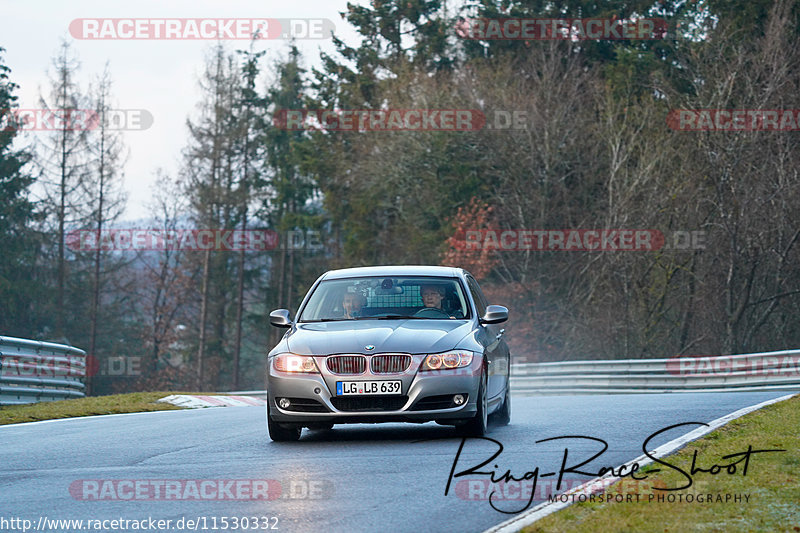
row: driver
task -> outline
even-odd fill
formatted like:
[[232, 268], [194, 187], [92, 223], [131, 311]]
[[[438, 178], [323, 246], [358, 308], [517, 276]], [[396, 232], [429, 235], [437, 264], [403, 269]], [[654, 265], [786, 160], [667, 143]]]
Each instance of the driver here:
[[442, 310], [442, 302], [445, 296], [445, 288], [440, 285], [423, 285], [421, 288], [421, 295], [425, 308], [432, 308]]
[[356, 292], [348, 292], [343, 295], [342, 307], [344, 311], [344, 318], [349, 319], [360, 317], [362, 309], [366, 304], [366, 299], [364, 295]]

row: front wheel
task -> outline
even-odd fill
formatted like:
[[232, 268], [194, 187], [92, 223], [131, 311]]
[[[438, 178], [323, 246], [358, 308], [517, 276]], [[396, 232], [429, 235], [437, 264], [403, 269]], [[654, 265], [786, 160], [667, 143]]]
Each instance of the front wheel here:
[[268, 398], [267, 403], [267, 422], [269, 435], [272, 441], [279, 442], [289, 442], [298, 441], [302, 431], [302, 427], [297, 425], [282, 425], [272, 419], [270, 415], [270, 404], [272, 400]]
[[486, 434], [488, 426], [488, 401], [486, 387], [487, 389], [487, 375], [485, 369], [482, 373], [477, 398], [477, 411], [474, 417], [465, 424], [457, 427], [458, 434], [462, 436], [481, 437]]

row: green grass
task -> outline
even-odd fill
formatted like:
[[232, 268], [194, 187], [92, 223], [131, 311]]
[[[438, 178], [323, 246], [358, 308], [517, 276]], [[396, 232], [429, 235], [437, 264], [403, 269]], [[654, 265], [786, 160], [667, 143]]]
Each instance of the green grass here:
[[159, 399], [174, 394], [192, 394], [190, 393], [160, 392], [140, 392], [134, 393], [100, 396], [15, 406], [6, 406], [0, 407], [0, 425], [46, 420], [97, 415], [155, 411], [166, 410], [176, 410], [181, 408], [170, 404], [162, 403], [154, 403]]
[[[796, 396], [739, 418], [695, 441], [664, 460], [690, 472], [694, 451], [698, 451], [697, 466], [708, 468], [714, 464], [727, 465], [732, 459], [722, 460], [723, 455], [745, 452], [750, 444], [755, 449], [786, 449], [786, 452], [753, 454], [745, 477], [740, 467], [733, 476], [723, 472], [714, 476], [703, 472], [695, 473], [693, 487], [671, 493], [684, 496], [692, 495], [695, 500], [701, 495], [749, 494], [749, 501], [711, 502], [697, 503], [658, 501], [657, 496], [670, 493], [651, 489], [653, 486], [670, 488], [684, 485], [687, 479], [679, 472], [658, 464], [651, 465], [639, 472], [650, 473], [647, 480], [636, 484], [627, 479], [608, 488], [606, 494], [620, 495], [621, 500], [631, 494], [631, 502], [592, 502], [577, 503], [544, 518], [524, 529], [524, 533], [543, 532], [679, 532], [688, 531], [719, 532], [740, 531], [773, 532], [777, 531], [800, 532], [800, 397]], [[660, 467], [661, 471], [655, 474], [649, 471]]]

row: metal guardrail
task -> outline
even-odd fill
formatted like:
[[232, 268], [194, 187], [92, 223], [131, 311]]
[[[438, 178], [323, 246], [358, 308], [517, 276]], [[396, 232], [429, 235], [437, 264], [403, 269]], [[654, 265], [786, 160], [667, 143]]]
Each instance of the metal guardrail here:
[[529, 363], [512, 365], [511, 385], [514, 392], [526, 394], [594, 394], [688, 392], [800, 390], [800, 350], [781, 351], [725, 356], [687, 356], [664, 359], [583, 361], [574, 361], [550, 363]]
[[16, 405], [83, 397], [85, 386], [82, 380], [86, 375], [86, 353], [82, 350], [66, 345], [0, 336], [0, 405]]

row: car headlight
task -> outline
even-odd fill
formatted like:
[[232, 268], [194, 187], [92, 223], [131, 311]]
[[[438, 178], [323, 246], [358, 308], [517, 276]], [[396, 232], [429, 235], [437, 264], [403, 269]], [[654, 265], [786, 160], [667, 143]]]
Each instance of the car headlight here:
[[275, 369], [282, 372], [297, 373], [319, 373], [313, 357], [299, 355], [288, 353], [277, 354], [273, 359], [273, 365]]
[[427, 355], [421, 366], [422, 371], [442, 370], [466, 367], [470, 365], [473, 359], [474, 353], [467, 350], [452, 350], [447, 352]]

